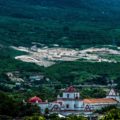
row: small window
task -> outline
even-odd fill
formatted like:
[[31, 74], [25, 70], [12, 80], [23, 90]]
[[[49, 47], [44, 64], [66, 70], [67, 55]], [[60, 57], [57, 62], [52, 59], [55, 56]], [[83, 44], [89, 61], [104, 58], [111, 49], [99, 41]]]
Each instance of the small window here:
[[77, 97], [76, 95], [76, 99], [79, 99], [78, 95]]
[[76, 94], [74, 94], [74, 98], [76, 98]]
[[75, 109], [77, 107], [75, 103], [74, 106]]
[[67, 103], [66, 108], [69, 108], [69, 104], [68, 105]]
[[78, 95], [78, 94], [74, 94], [76, 100], [77, 99], [79, 98]]
[[69, 98], [69, 94], [67, 94], [67, 98]]

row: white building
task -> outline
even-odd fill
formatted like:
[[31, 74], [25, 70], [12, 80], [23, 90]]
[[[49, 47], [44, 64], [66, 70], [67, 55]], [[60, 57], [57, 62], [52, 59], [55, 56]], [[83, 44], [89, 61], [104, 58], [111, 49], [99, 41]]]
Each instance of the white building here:
[[120, 98], [119, 93], [118, 93], [113, 89], [112, 88], [109, 92], [109, 94], [105, 97], [108, 98], [112, 98], [118, 101], [119, 102], [120, 102]]
[[111, 89], [109, 93], [106, 97], [106, 98], [87, 99], [83, 99], [83, 100], [81, 99], [80, 94], [73, 86], [69, 86], [71, 87], [68, 87], [63, 93], [61, 98], [58, 94], [57, 100], [52, 102], [42, 102], [42, 100], [40, 98], [36, 97], [36, 96], [30, 99], [29, 100], [30, 103], [37, 103], [40, 108], [41, 108], [41, 112], [44, 114], [46, 108], [48, 108], [50, 113], [58, 113], [66, 116], [70, 114], [80, 114], [84, 115], [83, 114], [87, 115], [90, 114], [96, 110], [99, 110], [105, 107], [113, 105], [117, 105], [120, 101], [120, 98], [118, 93], [116, 93], [114, 89]]
[[43, 102], [42, 99], [36, 96], [33, 97], [28, 100], [28, 103], [35, 104], [37, 104], [40, 108], [41, 113], [43, 113], [44, 115], [45, 109], [49, 107], [48, 105], [49, 105], [48, 101]]
[[72, 114], [77, 114], [83, 111], [84, 109], [83, 99], [82, 101], [80, 98], [80, 93], [78, 92], [77, 91], [72, 85], [71, 87], [67, 88], [63, 93], [62, 97], [57, 96], [59, 97], [57, 99], [58, 103], [60, 100], [62, 103], [61, 108], [61, 112], [60, 110], [61, 114], [67, 115]]
[[117, 105], [118, 103], [118, 101], [112, 98], [98, 98], [96, 99], [85, 99], [83, 100], [84, 104], [84, 106], [89, 106], [90, 110], [92, 111], [99, 110], [105, 107], [113, 105]]

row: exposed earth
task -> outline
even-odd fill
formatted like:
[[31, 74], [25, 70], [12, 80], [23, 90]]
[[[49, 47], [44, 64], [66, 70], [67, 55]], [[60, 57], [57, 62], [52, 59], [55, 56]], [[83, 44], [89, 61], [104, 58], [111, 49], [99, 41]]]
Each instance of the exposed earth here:
[[37, 48], [33, 49], [31, 46], [31, 48], [23, 47], [13, 47], [12, 45], [12, 48], [16, 50], [21, 51], [27, 52], [27, 55], [16, 56], [15, 59], [18, 59], [22, 61], [27, 62], [35, 63], [41, 66], [47, 67], [52, 65], [59, 61], [73, 61], [80, 60], [84, 62], [86, 61], [93, 62], [112, 62], [116, 63], [119, 62], [120, 52], [119, 47], [117, 47], [117, 49], [108, 48], [104, 47], [101, 48], [93, 47], [82, 50], [75, 49], [63, 48], [58, 47], [48, 48], [50, 47]]

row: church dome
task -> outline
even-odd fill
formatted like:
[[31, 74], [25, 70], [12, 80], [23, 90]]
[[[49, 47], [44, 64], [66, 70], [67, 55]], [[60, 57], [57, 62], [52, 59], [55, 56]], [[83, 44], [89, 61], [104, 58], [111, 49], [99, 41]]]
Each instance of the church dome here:
[[42, 101], [42, 99], [36, 96], [33, 97], [28, 100], [29, 103], [41, 103]]

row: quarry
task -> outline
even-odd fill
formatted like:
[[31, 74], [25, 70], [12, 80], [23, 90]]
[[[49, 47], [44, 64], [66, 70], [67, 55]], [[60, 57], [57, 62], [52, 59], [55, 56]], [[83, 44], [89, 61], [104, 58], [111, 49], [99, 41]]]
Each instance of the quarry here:
[[93, 47], [81, 50], [77, 49], [64, 48], [56, 47], [50, 48], [48, 47], [38, 48], [35, 46], [30, 47], [32, 48], [22, 47], [16, 47], [12, 46], [12, 48], [19, 51], [23, 51], [27, 53], [28, 54], [24, 55], [16, 56], [15, 59], [21, 60], [21, 61], [34, 63], [41, 66], [48, 67], [54, 64], [55, 64], [60, 61], [72, 61], [81, 60], [87, 62], [85, 61], [92, 62], [111, 62], [115, 63], [119, 62], [119, 59], [115, 60], [113, 56], [117, 56], [118, 58], [120, 57], [120, 53], [119, 48], [116, 50], [108, 48], [97, 48]]

